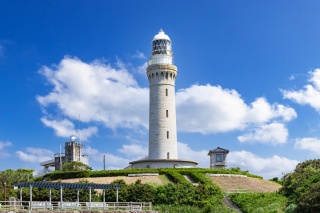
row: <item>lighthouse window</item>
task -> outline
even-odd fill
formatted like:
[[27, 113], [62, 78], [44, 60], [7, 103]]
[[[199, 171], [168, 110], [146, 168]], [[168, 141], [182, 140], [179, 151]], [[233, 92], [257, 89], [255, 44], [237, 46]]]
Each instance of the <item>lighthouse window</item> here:
[[222, 158], [222, 154], [216, 154], [216, 162], [223, 162]]
[[168, 79], [168, 73], [166, 73], [166, 79]]
[[166, 117], [168, 117], [168, 110], [166, 110]]
[[169, 139], [169, 131], [167, 131], [167, 139]]
[[166, 96], [168, 96], [168, 89], [166, 89]]

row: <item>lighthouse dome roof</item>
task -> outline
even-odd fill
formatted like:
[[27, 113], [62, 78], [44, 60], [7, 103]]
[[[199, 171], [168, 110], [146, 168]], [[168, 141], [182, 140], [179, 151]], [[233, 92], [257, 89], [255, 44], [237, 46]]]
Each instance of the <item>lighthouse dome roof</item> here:
[[153, 40], [160, 40], [161, 39], [170, 40], [169, 36], [165, 34], [163, 30], [161, 28], [158, 34], [154, 36]]

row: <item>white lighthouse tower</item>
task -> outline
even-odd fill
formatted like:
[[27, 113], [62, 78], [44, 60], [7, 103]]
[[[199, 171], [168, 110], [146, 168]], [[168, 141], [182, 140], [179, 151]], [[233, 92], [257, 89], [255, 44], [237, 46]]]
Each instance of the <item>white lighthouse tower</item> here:
[[163, 30], [160, 30], [158, 34], [153, 37], [152, 44], [152, 50], [150, 60], [149, 60], [146, 73], [148, 78], [150, 91], [149, 98], [149, 156], [145, 159], [138, 161], [130, 162], [133, 168], [152, 168], [175, 167], [193, 167], [197, 165], [197, 162], [186, 160], [178, 160], [177, 141], [176, 114], [175, 99], [175, 81], [177, 74], [177, 67], [173, 65], [172, 47], [172, 43], [168, 35], [165, 34]]
[[152, 41], [152, 54], [148, 63], [147, 71], [147, 75], [149, 82], [150, 91], [149, 119], [149, 159], [178, 159], [177, 148], [176, 112], [175, 103], [175, 79], [177, 75], [177, 67], [172, 64], [172, 59], [173, 59], [170, 39], [161, 29]]

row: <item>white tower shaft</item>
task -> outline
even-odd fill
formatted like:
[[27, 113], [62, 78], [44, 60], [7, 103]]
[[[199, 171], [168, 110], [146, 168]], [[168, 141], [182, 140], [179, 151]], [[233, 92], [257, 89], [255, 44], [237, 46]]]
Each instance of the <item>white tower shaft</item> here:
[[176, 114], [175, 103], [175, 79], [177, 75], [177, 67], [172, 64], [171, 40], [161, 29], [159, 33], [155, 36], [152, 42], [152, 55], [150, 58], [147, 69], [147, 76], [149, 80], [150, 93], [149, 118], [149, 159], [178, 159], [177, 146]]

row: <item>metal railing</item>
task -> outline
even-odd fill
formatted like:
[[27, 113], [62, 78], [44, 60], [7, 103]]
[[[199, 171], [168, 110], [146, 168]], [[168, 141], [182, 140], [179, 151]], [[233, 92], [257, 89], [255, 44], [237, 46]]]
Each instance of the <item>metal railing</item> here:
[[227, 194], [240, 193], [251, 193], [253, 192], [247, 189], [228, 189], [224, 192]]
[[152, 202], [61, 202], [55, 201], [51, 202], [45, 201], [0, 201], [0, 209], [23, 209], [31, 211], [37, 209], [57, 210], [66, 209], [70, 210], [73, 209], [102, 210], [113, 210], [136, 211], [152, 211]]

